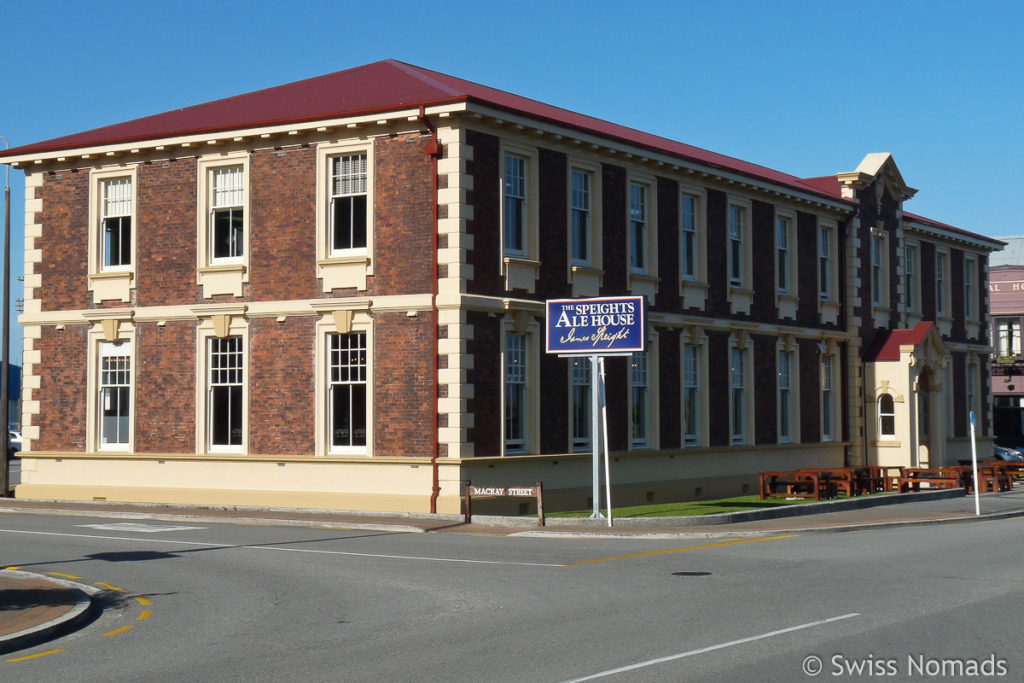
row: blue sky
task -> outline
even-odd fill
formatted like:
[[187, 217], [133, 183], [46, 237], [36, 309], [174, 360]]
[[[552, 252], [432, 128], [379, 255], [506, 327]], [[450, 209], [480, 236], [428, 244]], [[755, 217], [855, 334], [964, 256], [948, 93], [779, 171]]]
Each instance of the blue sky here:
[[[4, 38], [0, 69], [0, 134], [17, 146], [385, 59], [394, 58], [805, 177], [854, 170], [867, 152], [892, 152], [906, 182], [920, 191], [906, 206], [909, 211], [994, 237], [1023, 233], [1024, 195], [1019, 189], [1024, 78], [1023, 2], [786, 2], [405, 2], [137, 2], [37, 2], [4, 2], [0, 14]], [[12, 172], [12, 275], [23, 273], [23, 175]], [[21, 362], [20, 330], [11, 360]]]

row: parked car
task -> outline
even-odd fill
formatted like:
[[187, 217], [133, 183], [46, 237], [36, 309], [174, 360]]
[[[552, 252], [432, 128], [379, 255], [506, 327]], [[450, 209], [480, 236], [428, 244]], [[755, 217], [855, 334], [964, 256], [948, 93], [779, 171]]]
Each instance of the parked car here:
[[1012, 448], [996, 445], [993, 448], [993, 455], [994, 459], [1007, 462], [1024, 463], [1024, 456], [1017, 450]]
[[10, 457], [14, 453], [20, 452], [22, 447], [22, 436], [19, 430], [9, 430], [8, 435], [8, 454]]

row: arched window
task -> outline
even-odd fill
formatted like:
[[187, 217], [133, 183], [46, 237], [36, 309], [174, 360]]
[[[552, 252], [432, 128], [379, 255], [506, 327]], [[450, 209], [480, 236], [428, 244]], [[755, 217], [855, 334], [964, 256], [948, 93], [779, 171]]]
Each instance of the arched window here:
[[884, 394], [879, 397], [878, 406], [879, 432], [879, 438], [885, 440], [891, 440], [895, 439], [895, 410], [893, 397], [889, 394]]

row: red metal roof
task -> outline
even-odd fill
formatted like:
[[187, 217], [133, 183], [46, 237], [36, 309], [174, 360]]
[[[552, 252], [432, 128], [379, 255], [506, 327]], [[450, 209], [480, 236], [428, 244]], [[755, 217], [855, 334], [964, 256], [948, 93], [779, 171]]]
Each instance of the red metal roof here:
[[608, 138], [622, 141], [709, 166], [837, 200], [836, 194], [824, 192], [792, 175], [519, 96], [493, 88], [393, 60], [385, 60], [338, 72], [19, 147], [0, 152], [0, 158], [240, 129], [305, 122], [425, 106], [471, 101]]
[[865, 360], [869, 362], [876, 361], [898, 361], [900, 357], [900, 347], [905, 345], [916, 346], [923, 342], [929, 331], [934, 327], [934, 323], [929, 321], [919, 322], [913, 329], [899, 329], [883, 331], [865, 354]]

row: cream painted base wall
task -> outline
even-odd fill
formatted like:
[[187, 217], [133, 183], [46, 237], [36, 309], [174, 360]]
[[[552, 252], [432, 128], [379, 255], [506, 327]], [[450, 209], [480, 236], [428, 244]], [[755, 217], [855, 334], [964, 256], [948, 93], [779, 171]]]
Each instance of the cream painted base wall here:
[[[19, 499], [69, 500], [295, 508], [376, 512], [429, 513], [433, 469], [429, 459], [244, 459], [174, 456], [158, 457], [108, 456], [89, 454], [22, 454], [22, 484], [15, 489]], [[613, 503], [632, 504], [755, 494], [758, 472], [811, 467], [838, 467], [843, 465], [844, 444], [803, 446], [711, 449], [621, 453], [612, 457]], [[440, 460], [438, 473], [441, 490], [436, 509], [439, 514], [460, 514], [462, 502], [462, 481], [472, 480], [475, 485], [517, 486], [543, 482], [546, 499], [564, 509], [586, 507], [591, 488], [592, 464], [590, 453], [562, 455]]]

